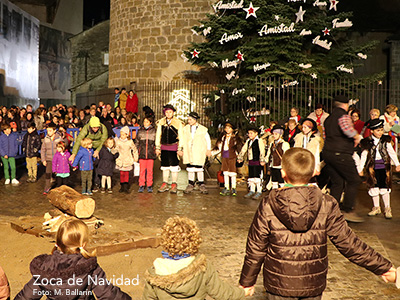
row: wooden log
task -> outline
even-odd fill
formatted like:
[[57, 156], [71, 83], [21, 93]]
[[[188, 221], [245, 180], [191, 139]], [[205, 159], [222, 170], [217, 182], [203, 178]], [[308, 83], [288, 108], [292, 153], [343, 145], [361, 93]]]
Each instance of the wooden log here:
[[67, 186], [63, 185], [50, 191], [47, 196], [50, 203], [62, 211], [78, 218], [89, 218], [93, 215], [95, 207], [95, 202], [92, 198], [82, 195], [73, 189]]

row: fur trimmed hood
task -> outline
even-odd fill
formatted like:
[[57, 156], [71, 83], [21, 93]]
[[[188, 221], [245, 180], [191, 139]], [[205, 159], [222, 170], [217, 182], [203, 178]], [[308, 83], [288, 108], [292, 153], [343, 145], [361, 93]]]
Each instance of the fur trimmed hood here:
[[[186, 295], [186, 296], [194, 294], [198, 291], [195, 288], [202, 279], [198, 275], [205, 273], [207, 266], [207, 261], [205, 255], [199, 255], [193, 262], [186, 267], [182, 269], [176, 273], [169, 275], [156, 275], [154, 267], [153, 267], [145, 272], [145, 278], [152, 286], [156, 286], [160, 288], [169, 292], [173, 291], [174, 292]], [[191, 280], [192, 284], [188, 285]]]
[[97, 268], [98, 265], [96, 256], [88, 259], [83, 257], [80, 253], [74, 254], [64, 254], [56, 250], [52, 255], [45, 254], [35, 257], [32, 261], [30, 265], [30, 270], [32, 275], [39, 275], [45, 278], [59, 278], [66, 279], [70, 278], [74, 275], [77, 277], [90, 273]]

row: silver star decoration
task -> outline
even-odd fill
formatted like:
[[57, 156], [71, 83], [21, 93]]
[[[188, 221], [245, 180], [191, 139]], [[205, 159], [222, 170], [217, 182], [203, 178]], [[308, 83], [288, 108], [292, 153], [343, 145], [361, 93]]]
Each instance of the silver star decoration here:
[[301, 5], [299, 9], [299, 10], [296, 14], [297, 17], [296, 22], [297, 23], [301, 21], [302, 23], [303, 21], [303, 17], [306, 11], [307, 10], [303, 10]]

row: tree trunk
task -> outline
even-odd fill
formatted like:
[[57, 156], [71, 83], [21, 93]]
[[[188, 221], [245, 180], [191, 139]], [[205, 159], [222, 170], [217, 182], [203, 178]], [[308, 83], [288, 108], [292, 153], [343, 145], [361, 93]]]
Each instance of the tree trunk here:
[[51, 190], [47, 196], [50, 203], [62, 211], [78, 218], [89, 218], [93, 215], [95, 207], [95, 202], [92, 198], [82, 195], [73, 189], [67, 186], [63, 185], [63, 186]]

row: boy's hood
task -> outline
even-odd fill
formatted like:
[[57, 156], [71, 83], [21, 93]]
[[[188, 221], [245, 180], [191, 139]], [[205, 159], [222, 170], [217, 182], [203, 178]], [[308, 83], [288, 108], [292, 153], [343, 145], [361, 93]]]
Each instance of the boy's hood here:
[[179, 299], [185, 299], [194, 296], [203, 284], [203, 274], [205, 273], [207, 261], [205, 255], [200, 255], [194, 259], [186, 260], [189, 264], [175, 273], [171, 273], [167, 275], [158, 275], [156, 272], [162, 269], [165, 271], [168, 270], [172, 271], [174, 268], [173, 266], [176, 261], [165, 259], [157, 259], [153, 267], [145, 273], [146, 280], [152, 285], [164, 290], [169, 294], [173, 295], [174, 298]]
[[293, 187], [286, 187], [270, 191], [269, 202], [274, 213], [281, 222], [290, 230], [296, 232], [304, 232], [310, 229], [314, 222], [319, 212], [321, 206], [323, 195], [320, 189], [314, 186], [297, 186]]

